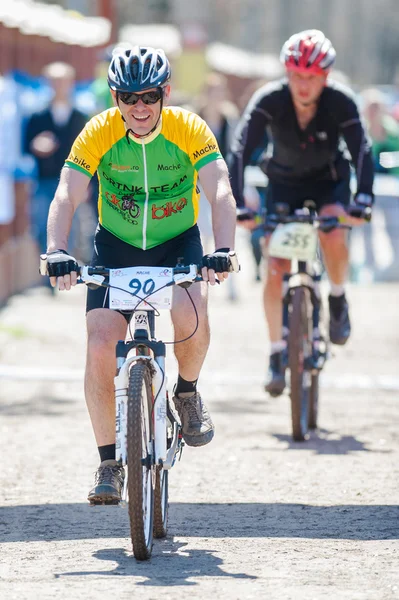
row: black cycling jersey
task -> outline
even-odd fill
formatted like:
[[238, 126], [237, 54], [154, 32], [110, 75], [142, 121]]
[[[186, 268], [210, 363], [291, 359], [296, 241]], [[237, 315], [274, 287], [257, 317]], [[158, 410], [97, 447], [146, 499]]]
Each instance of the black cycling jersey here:
[[[253, 96], [244, 112], [236, 131], [229, 162], [232, 188], [238, 206], [243, 206], [244, 168], [249, 164], [252, 154], [261, 144], [266, 148], [259, 164], [271, 182], [295, 185], [322, 180], [338, 181], [349, 178], [351, 161], [356, 171], [359, 192], [372, 194], [373, 176], [373, 164], [370, 146], [351, 90], [335, 82], [328, 80], [319, 100], [316, 114], [305, 130], [301, 130], [298, 123], [290, 91], [286, 80], [269, 83], [258, 90]], [[347, 152], [341, 141], [345, 141], [350, 157]], [[272, 148], [267, 146], [272, 142]]]

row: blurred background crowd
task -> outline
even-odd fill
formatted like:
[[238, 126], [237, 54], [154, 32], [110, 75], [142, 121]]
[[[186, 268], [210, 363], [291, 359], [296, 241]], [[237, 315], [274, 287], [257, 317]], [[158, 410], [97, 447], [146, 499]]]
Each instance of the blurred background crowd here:
[[[371, 0], [304, 0], [300, 3], [290, 0], [203, 0], [199, 2], [172, 0], [71, 0], [44, 2], [29, 0], [8, 0], [0, 4], [0, 179], [2, 192], [0, 202], [0, 305], [12, 294], [39, 283], [37, 272], [37, 255], [45, 250], [45, 231], [48, 207], [54, 193], [60, 170], [74, 139], [91, 116], [111, 106], [106, 74], [112, 48], [123, 42], [164, 48], [172, 64], [172, 103], [200, 113], [215, 133], [223, 156], [227, 154], [235, 126], [253, 92], [264, 83], [284, 76], [279, 54], [283, 42], [296, 31], [312, 28], [322, 29], [337, 49], [337, 69], [330, 75], [355, 90], [372, 143], [377, 174], [375, 188], [377, 199], [372, 225], [353, 233], [351, 242], [352, 280], [372, 280], [395, 281], [399, 279], [399, 16], [396, 0], [382, 0], [377, 4]], [[86, 203], [78, 210], [73, 226], [70, 251], [81, 261], [90, 261], [91, 240], [96, 220], [96, 184], [93, 180]], [[266, 177], [256, 169], [256, 155], [246, 173], [247, 197], [254, 206], [262, 202]], [[209, 212], [203, 202], [200, 223], [205, 246], [212, 244]], [[260, 263], [256, 234], [252, 238], [255, 262]], [[260, 278], [260, 271], [255, 268], [255, 277]]]

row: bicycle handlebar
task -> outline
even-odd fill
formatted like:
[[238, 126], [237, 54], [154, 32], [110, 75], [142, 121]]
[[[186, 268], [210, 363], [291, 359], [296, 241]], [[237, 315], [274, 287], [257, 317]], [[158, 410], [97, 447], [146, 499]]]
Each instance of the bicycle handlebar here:
[[[281, 214], [273, 214], [263, 217], [259, 214], [246, 208], [237, 208], [237, 221], [253, 220], [258, 221], [259, 225], [268, 230], [274, 229], [279, 224], [296, 223], [307, 223], [315, 226], [324, 231], [330, 231], [335, 228], [351, 228], [348, 224], [345, 216], [328, 216], [326, 215], [320, 216], [314, 213], [292, 214], [293, 215]], [[347, 208], [347, 215], [353, 217], [369, 222], [372, 217], [372, 211], [371, 207], [366, 207], [353, 205]]]
[[[269, 225], [284, 223], [292, 223], [296, 222], [301, 223], [307, 223], [316, 226], [322, 230], [324, 226], [347, 227], [347, 220], [346, 216], [324, 215], [311, 214], [296, 214], [290, 215], [272, 214], [266, 218], [266, 225], [271, 224]], [[368, 222], [371, 220], [372, 212], [370, 207], [352, 206], [347, 209], [347, 215], [353, 217], [364, 220]]]
[[[178, 285], [187, 283], [191, 283], [202, 280], [201, 271], [203, 265], [178, 265], [175, 267], [171, 267], [173, 274], [173, 282]], [[107, 277], [112, 269], [101, 266], [95, 267], [88, 265], [78, 266], [78, 276], [82, 283], [95, 283], [101, 281], [94, 278]], [[229, 272], [239, 272], [240, 266], [235, 251], [229, 251], [230, 267]], [[47, 275], [47, 255], [43, 253], [40, 257], [40, 273], [43, 275]], [[101, 283], [97, 283], [97, 285], [101, 285]]]

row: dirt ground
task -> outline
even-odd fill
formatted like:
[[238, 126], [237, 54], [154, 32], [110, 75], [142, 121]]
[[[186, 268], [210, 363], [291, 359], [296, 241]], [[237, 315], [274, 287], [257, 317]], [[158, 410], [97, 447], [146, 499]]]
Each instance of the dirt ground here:
[[[236, 277], [238, 301], [227, 301], [226, 286], [211, 290], [212, 343], [200, 381], [200, 389], [216, 423], [215, 441], [200, 449], [185, 448], [181, 461], [171, 470], [169, 534], [164, 541], [155, 541], [152, 560], [141, 564], [132, 557], [126, 508], [114, 507], [89, 507], [85, 501], [99, 460], [83, 396], [83, 374], [85, 350], [84, 287], [53, 297], [42, 288], [14, 297], [0, 313], [0, 425], [3, 465], [0, 471], [0, 597], [8, 600], [121, 598], [170, 599], [187, 593], [191, 598], [305, 600], [386, 600], [399, 598], [399, 379], [398, 358], [399, 318], [398, 314], [399, 284], [356, 285], [349, 288], [354, 335], [346, 347], [337, 349], [325, 369], [321, 394], [320, 430], [306, 443], [294, 443], [290, 436], [289, 398], [269, 399], [262, 388], [267, 352], [267, 339], [261, 307], [261, 286], [254, 283], [249, 253], [242, 250], [243, 272]], [[176, 368], [173, 356], [169, 355], [169, 389], [174, 383]], [[166, 321], [158, 328], [165, 340], [171, 332]]]

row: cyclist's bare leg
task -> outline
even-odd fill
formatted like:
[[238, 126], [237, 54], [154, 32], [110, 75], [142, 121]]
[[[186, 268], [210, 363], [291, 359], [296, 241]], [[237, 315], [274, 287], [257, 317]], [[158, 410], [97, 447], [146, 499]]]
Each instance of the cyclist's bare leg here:
[[[290, 261], [283, 259], [267, 257], [267, 275], [264, 287], [263, 296], [265, 316], [268, 326], [270, 343], [281, 341], [282, 337], [282, 294], [283, 274], [290, 271]], [[266, 250], [269, 242], [269, 236], [265, 237], [264, 250]]]
[[[282, 323], [283, 317], [282, 295], [283, 287], [283, 274], [290, 271], [290, 261], [271, 257], [267, 257], [267, 275], [263, 295], [265, 315], [268, 326], [271, 348], [269, 365], [265, 383], [265, 390], [273, 396], [278, 396], [284, 391], [285, 385], [285, 360], [284, 356], [285, 346], [283, 339]], [[269, 236], [264, 241], [264, 251], [268, 248]]]
[[[346, 230], [340, 229], [336, 229], [329, 233], [319, 233], [320, 242], [323, 254], [324, 261], [331, 287], [329, 299], [330, 318], [329, 333], [331, 342], [337, 344], [341, 345], [345, 344], [350, 335], [351, 329], [347, 301], [345, 295], [344, 285], [347, 277], [349, 262], [348, 235]], [[344, 206], [337, 204], [332, 204], [324, 206], [320, 211], [320, 215], [344, 216], [346, 213]]]
[[[197, 380], [209, 346], [210, 337], [209, 324], [207, 310], [207, 285], [204, 283], [196, 283], [189, 288], [189, 292], [195, 304], [198, 314], [199, 323], [195, 335], [185, 342], [174, 345], [175, 354], [179, 367], [179, 373], [181, 377], [188, 381], [192, 381]], [[177, 286], [173, 289], [173, 307], [171, 313], [175, 336], [175, 341], [183, 339], [191, 335], [195, 329], [196, 325], [196, 318], [192, 304], [185, 290]]]
[[125, 318], [118, 312], [107, 309], [95, 309], [88, 312], [86, 321], [88, 338], [87, 345], [87, 356], [85, 378], [85, 391], [86, 401], [96, 440], [98, 446], [103, 446], [115, 443], [115, 416], [114, 379], [116, 368], [115, 348], [118, 340], [125, 340], [127, 326]]
[[[320, 232], [319, 237], [325, 265], [329, 278], [330, 282], [336, 285], [344, 285], [347, 277], [349, 261], [349, 254], [347, 237], [347, 231], [342, 229], [336, 229], [329, 233]], [[337, 204], [331, 204], [323, 207], [320, 211], [320, 216], [344, 216], [346, 213], [344, 206]]]

